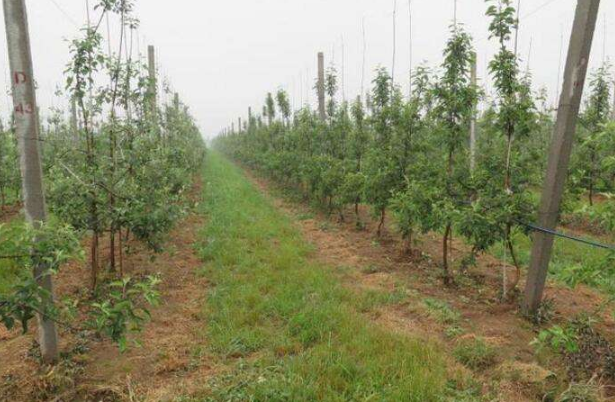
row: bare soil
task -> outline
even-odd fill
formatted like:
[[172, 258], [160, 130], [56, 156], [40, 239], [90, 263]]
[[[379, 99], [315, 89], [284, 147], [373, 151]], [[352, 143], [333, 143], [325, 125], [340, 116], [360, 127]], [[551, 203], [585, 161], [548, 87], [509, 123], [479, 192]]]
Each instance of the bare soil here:
[[[194, 247], [199, 229], [204, 225], [204, 218], [192, 212], [170, 234], [162, 254], [155, 256], [142, 245], [134, 241], [129, 244], [130, 254], [124, 256], [124, 269], [129, 276], [159, 274], [163, 281], [159, 287], [162, 304], [152, 310], [152, 319], [141, 332], [132, 337], [134, 341], [141, 341], [139, 346], [132, 345], [126, 353], [120, 353], [118, 347], [110, 342], [97, 339], [90, 334], [79, 333], [60, 326], [61, 345], [64, 358], [56, 368], [40, 367], [36, 355], [35, 338], [36, 328], [31, 328], [25, 336], [18, 331], [0, 330], [0, 402], [31, 401], [165, 401], [196, 388], [212, 371], [204, 351], [206, 343], [202, 332], [205, 325], [201, 313], [208, 286], [207, 280], [198, 274], [201, 264]], [[83, 262], [75, 261], [62, 268], [56, 280], [59, 285], [56, 291], [57, 297], [71, 296], [78, 300], [88, 297], [86, 289], [89, 283], [89, 273]], [[196, 186], [194, 194], [202, 195], [200, 186]], [[89, 251], [89, 240], [84, 240], [84, 248]], [[101, 255], [109, 251], [102, 249]]]
[[9, 205], [2, 207], [0, 207], [0, 224], [9, 222], [11, 220], [19, 214], [21, 210], [22, 206], [21, 204], [16, 204], [14, 205]]
[[[368, 289], [392, 292], [400, 288], [408, 290], [411, 297], [407, 301], [381, 308], [376, 314], [370, 314], [369, 319], [391, 330], [438, 340], [445, 350], [452, 352], [459, 339], [480, 337], [497, 350], [496, 368], [474, 373], [482, 383], [484, 392], [500, 401], [540, 401], [548, 384], [554, 378], [561, 383], [566, 381], [565, 369], [559, 361], [550, 357], [537, 356], [535, 349], [530, 344], [540, 329], [521, 316], [518, 304], [518, 297], [506, 302], [501, 302], [502, 270], [505, 264], [489, 255], [479, 256], [476, 266], [470, 268], [466, 275], [456, 275], [456, 284], [450, 287], [444, 286], [441, 277], [441, 239], [431, 234], [419, 237], [414, 251], [409, 255], [403, 253], [402, 241], [395, 235], [392, 223], [387, 218], [385, 231], [380, 238], [376, 237], [378, 222], [370, 216], [369, 210], [364, 206], [360, 206], [360, 218], [365, 230], [356, 229], [354, 211], [346, 211], [344, 221], [282, 196], [278, 188], [271, 182], [248, 172], [252, 180], [262, 191], [271, 195], [276, 206], [294, 218], [306, 239], [314, 245], [314, 257], [341, 272], [347, 286], [359, 290]], [[547, 325], [553, 325], [584, 312], [593, 312], [606, 299], [598, 292], [583, 285], [571, 290], [549, 282], [545, 297], [553, 301], [554, 317]], [[443, 300], [461, 314], [460, 326], [464, 334], [457, 337], [446, 336], [447, 325], [435, 320], [424, 307], [425, 298]], [[452, 265], [457, 266], [470, 249], [461, 241], [455, 239], [452, 248]], [[603, 312], [599, 330], [611, 339], [615, 331], [615, 323], [611, 315]], [[508, 284], [514, 279], [514, 269], [508, 265]], [[525, 287], [522, 279], [518, 289]], [[611, 389], [609, 384], [605, 384], [605, 389]]]

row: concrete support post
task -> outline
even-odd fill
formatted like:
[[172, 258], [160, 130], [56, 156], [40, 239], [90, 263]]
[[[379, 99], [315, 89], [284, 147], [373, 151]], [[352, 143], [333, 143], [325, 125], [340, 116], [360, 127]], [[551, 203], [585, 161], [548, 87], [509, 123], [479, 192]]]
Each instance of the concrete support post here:
[[155, 123], [157, 119], [157, 85], [156, 62], [156, 57], [155, 50], [154, 46], [149, 45], [148, 48], [148, 66], [149, 88], [148, 92], [150, 105], [149, 104], [149, 108], [150, 116]]
[[[39, 228], [46, 220], [46, 208], [43, 187], [43, 179], [39, 145], [40, 133], [39, 116], [36, 98], [29, 30], [25, 0], [3, 0], [4, 14], [10, 66], [14, 108], [13, 113], [20, 154], [20, 163], [24, 205], [26, 220], [35, 228]], [[58, 359], [58, 336], [55, 322], [45, 315], [38, 313], [38, 339], [40, 346], [42, 358], [45, 363], [55, 363]], [[43, 306], [43, 311], [48, 310], [54, 304], [52, 278], [46, 265], [41, 262], [35, 265], [33, 273], [40, 287], [44, 289], [51, 297], [44, 297]]]
[[318, 79], [317, 84], [318, 106], [319, 116], [322, 121], [326, 121], [327, 115], [326, 117], [325, 96], [325, 77], [324, 56], [324, 52], [318, 52]]
[[[556, 123], [550, 151], [547, 171], [539, 213], [539, 226], [552, 230], [556, 228], [561, 204], [581, 101], [587, 73], [588, 64], [600, 2], [600, 0], [578, 0], [564, 76], [564, 83], [560, 97]], [[541, 304], [549, 264], [551, 257], [554, 240], [553, 236], [538, 232], [534, 234], [533, 245], [525, 292], [523, 309], [526, 314], [535, 313]]]

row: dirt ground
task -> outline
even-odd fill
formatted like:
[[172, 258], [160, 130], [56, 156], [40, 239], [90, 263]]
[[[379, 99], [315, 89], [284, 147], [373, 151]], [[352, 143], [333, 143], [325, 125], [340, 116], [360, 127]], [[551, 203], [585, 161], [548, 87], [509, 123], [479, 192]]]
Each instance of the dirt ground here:
[[[9, 332], [0, 328], [0, 402], [32, 401], [160, 401], [171, 400], [178, 394], [188, 392], [208, 376], [211, 370], [207, 363], [209, 359], [204, 354], [206, 342], [202, 334], [205, 325], [201, 313], [208, 286], [207, 280], [197, 273], [201, 263], [194, 247], [199, 229], [205, 224], [203, 217], [191, 212], [172, 232], [162, 254], [154, 256], [144, 246], [132, 241], [130, 245], [131, 253], [124, 256], [124, 269], [128, 275], [141, 275], [158, 274], [162, 279], [159, 289], [161, 296], [161, 305], [152, 310], [152, 319], [141, 332], [133, 336], [133, 340], [143, 340], [140, 346], [132, 346], [124, 354], [111, 342], [98, 340], [90, 334], [79, 333], [63, 327], [59, 327], [63, 361], [55, 368], [40, 367], [36, 359], [35, 326], [25, 335], [18, 331]], [[55, 282], [61, 285], [56, 289], [57, 297], [74, 296], [76, 300], [85, 297], [83, 290], [89, 282], [89, 275], [84, 262], [73, 262], [62, 268]], [[101, 254], [105, 254], [105, 242], [103, 238]], [[199, 195], [201, 190], [197, 188], [195, 192]]]
[[10, 205], [2, 207], [0, 207], [0, 224], [8, 222], [13, 219], [13, 218], [19, 214], [22, 207], [22, 206], [18, 204], [16, 205]]

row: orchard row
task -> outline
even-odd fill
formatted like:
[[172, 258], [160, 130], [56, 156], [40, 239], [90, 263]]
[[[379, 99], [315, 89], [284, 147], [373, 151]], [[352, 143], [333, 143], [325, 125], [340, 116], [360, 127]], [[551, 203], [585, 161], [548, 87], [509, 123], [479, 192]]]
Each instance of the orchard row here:
[[[443, 282], [450, 285], [454, 279], [454, 268], [463, 273], [476, 261], [476, 257], [498, 243], [504, 246], [516, 268], [514, 278], [507, 284], [507, 275], [503, 275], [503, 299], [513, 296], [523, 273], [513, 241], [514, 233], [528, 232], [527, 223], [536, 222], [537, 190], [542, 184], [554, 125], [553, 112], [547, 104], [545, 92], [533, 90], [530, 71], [521, 71], [513, 40], [517, 22], [510, 0], [488, 1], [489, 35], [500, 47], [488, 66], [494, 93], [487, 94], [474, 80], [475, 52], [471, 38], [461, 25], [453, 25], [439, 67], [431, 69], [424, 66], [413, 71], [412, 93], [407, 99], [385, 68], [378, 69], [369, 95], [351, 102], [338, 102], [338, 75], [332, 65], [315, 87], [324, 100], [318, 113], [305, 108], [292, 115], [287, 95], [283, 90], [268, 95], [261, 116], [249, 116], [247, 124], [237, 130], [226, 131], [217, 138], [217, 146], [233, 158], [265, 172], [284, 185], [301, 189], [306, 195], [326, 206], [330, 213], [342, 213], [350, 206], [355, 207], [357, 226], [362, 227], [358, 213], [360, 204], [369, 204], [379, 221], [378, 235], [381, 235], [387, 212], [394, 213], [396, 226], [410, 252], [416, 233], [441, 233]], [[615, 125], [612, 120], [610, 66], [605, 64], [592, 73], [589, 93], [584, 106], [567, 187], [566, 206], [586, 195], [592, 205], [598, 192], [612, 192], [615, 188]], [[470, 251], [457, 268], [451, 266], [449, 245], [453, 235], [461, 236], [469, 246]], [[602, 218], [615, 222], [615, 207], [611, 201]], [[486, 107], [479, 113], [477, 106], [481, 100]]]

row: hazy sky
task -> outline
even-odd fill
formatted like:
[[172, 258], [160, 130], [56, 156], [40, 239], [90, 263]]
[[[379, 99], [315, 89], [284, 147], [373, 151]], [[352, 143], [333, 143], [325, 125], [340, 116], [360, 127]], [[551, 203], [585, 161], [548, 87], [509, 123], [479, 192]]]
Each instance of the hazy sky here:
[[[233, 0], [219, 1], [197, 0], [136, 0], [141, 52], [150, 43], [157, 47], [161, 72], [190, 107], [206, 137], [211, 137], [240, 116], [246, 115], [248, 106], [260, 111], [266, 92], [286, 88], [295, 106], [316, 100], [312, 89], [316, 72], [316, 53], [324, 50], [327, 65], [334, 61], [339, 73], [343, 71], [344, 93], [348, 99], [359, 94], [361, 88], [363, 48], [362, 22], [365, 22], [366, 46], [366, 88], [371, 80], [373, 71], [379, 64], [391, 69], [393, 58], [393, 0]], [[56, 86], [63, 84], [62, 72], [68, 59], [68, 39], [74, 37], [86, 19], [85, 0], [27, 0], [39, 99], [43, 113], [50, 105], [61, 106], [66, 102], [54, 95]], [[536, 87], [545, 86], [554, 99], [561, 59], [565, 59], [576, 0], [521, 0], [521, 26], [518, 51], [526, 63], [531, 50], [531, 66]], [[454, 13], [454, 0], [412, 0], [413, 65], [424, 61], [433, 66], [438, 64]], [[485, 78], [486, 62], [496, 48], [487, 33], [488, 20], [484, 15], [486, 8], [484, 0], [458, 0], [458, 19], [473, 36], [479, 59], [479, 77]], [[410, 63], [409, 5], [407, 0], [397, 0], [395, 80], [406, 88]], [[591, 66], [597, 66], [605, 56], [615, 60], [615, 0], [602, 0], [601, 13], [592, 53]], [[8, 82], [8, 65], [5, 39], [0, 44], [4, 69], [4, 87]], [[8, 96], [0, 98], [0, 112], [5, 116], [9, 109]], [[112, 43], [117, 42], [117, 21], [111, 20]]]

